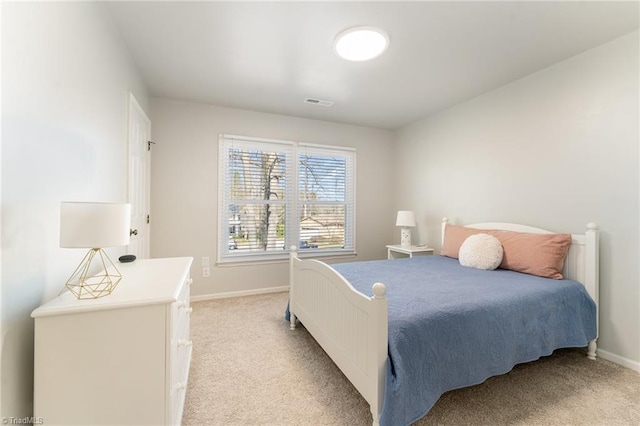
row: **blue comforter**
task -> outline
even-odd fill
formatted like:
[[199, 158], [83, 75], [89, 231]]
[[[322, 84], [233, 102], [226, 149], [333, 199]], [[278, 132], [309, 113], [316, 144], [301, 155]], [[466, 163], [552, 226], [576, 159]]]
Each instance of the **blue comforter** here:
[[389, 355], [384, 403], [380, 425], [407, 425], [425, 415], [446, 391], [481, 383], [489, 377], [509, 372], [515, 364], [531, 361], [550, 354], [557, 348], [586, 346], [596, 335], [596, 306], [582, 285], [572, 280], [552, 280], [505, 270], [485, 271], [461, 266], [457, 260], [439, 256], [428, 256], [419, 258], [346, 263], [333, 265], [359, 292], [372, 296], [371, 286], [376, 282], [385, 283], [387, 290], [389, 321]]

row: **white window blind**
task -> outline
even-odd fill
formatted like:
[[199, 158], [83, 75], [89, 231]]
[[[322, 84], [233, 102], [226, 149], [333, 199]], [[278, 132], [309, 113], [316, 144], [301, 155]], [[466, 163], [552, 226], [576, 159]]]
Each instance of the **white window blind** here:
[[354, 205], [353, 187], [353, 162], [350, 155], [343, 151], [321, 148], [300, 144], [298, 150], [298, 230], [301, 247], [325, 249], [354, 249], [352, 228], [354, 219], [353, 210]]
[[355, 151], [347, 148], [335, 147], [225, 135], [219, 137], [219, 158], [220, 166], [219, 189], [219, 260], [253, 260], [286, 257], [291, 246], [297, 246], [301, 253], [325, 254], [355, 252]]

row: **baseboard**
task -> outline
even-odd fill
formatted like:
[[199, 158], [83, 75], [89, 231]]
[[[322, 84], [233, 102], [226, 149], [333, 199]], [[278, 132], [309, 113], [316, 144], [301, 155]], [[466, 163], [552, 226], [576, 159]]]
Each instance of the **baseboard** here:
[[597, 348], [597, 356], [607, 360], [633, 370], [640, 373], [640, 363], [617, 355]]
[[290, 286], [282, 286], [280, 287], [263, 288], [261, 289], [249, 290], [230, 292], [209, 294], [205, 295], [192, 296], [190, 299], [191, 302], [195, 302], [218, 299], [238, 297], [255, 295], [272, 293], [288, 291]]

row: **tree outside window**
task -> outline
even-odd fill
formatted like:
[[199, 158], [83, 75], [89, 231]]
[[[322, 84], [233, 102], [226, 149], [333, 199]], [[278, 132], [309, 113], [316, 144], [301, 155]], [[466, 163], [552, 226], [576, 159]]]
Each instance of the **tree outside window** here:
[[355, 154], [354, 150], [315, 145], [268, 141], [249, 138], [231, 137], [225, 135], [220, 138], [221, 177], [220, 182], [221, 203], [220, 250], [223, 258], [228, 257], [237, 259], [246, 256], [253, 258], [261, 255], [283, 257], [292, 244], [307, 252], [354, 251], [354, 219], [355, 197], [353, 183], [355, 164]]

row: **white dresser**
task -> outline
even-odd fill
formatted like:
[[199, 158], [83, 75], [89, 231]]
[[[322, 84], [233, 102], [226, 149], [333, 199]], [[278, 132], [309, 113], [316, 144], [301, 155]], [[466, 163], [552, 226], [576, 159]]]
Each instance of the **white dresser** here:
[[67, 292], [32, 312], [35, 322], [35, 351], [34, 416], [42, 418], [47, 425], [156, 425], [181, 424], [192, 347], [189, 331], [190, 268], [193, 258], [166, 258], [162, 259], [141, 259], [131, 263], [117, 265], [124, 277], [111, 295], [96, 300], [79, 300]]

